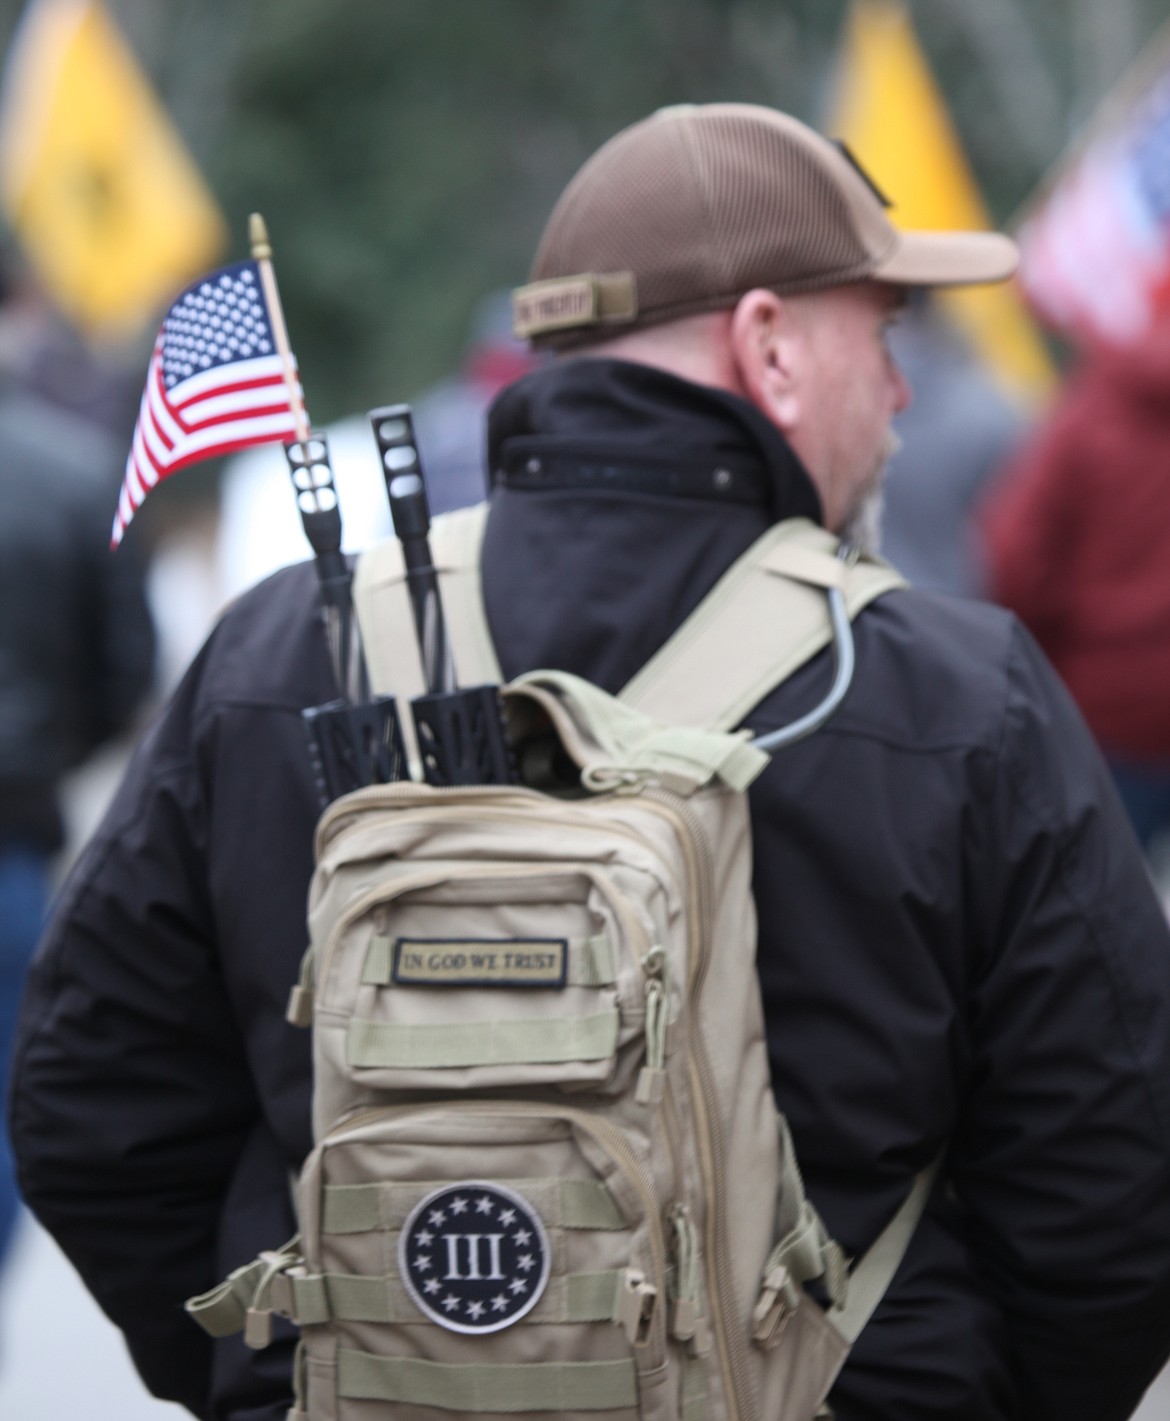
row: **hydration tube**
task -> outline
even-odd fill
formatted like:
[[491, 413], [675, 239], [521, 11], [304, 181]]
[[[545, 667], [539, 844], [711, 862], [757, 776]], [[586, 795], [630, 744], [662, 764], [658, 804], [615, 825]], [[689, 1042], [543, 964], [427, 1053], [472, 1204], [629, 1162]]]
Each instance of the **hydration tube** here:
[[[821, 702], [806, 714], [788, 725], [752, 740], [753, 746], [769, 754], [795, 743], [821, 728], [838, 708], [848, 691], [853, 679], [856, 663], [855, 647], [850, 620], [843, 593], [835, 586], [826, 590], [833, 636], [834, 677], [829, 690]], [[859, 556], [858, 550], [844, 543], [838, 547], [837, 557], [843, 562], [851, 565]]]

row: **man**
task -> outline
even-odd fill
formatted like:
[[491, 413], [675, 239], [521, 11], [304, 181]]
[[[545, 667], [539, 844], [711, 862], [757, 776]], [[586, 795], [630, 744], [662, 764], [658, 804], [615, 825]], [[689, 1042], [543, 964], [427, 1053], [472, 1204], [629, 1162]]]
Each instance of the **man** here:
[[[915, 1174], [946, 1148], [946, 1172], [893, 1285], [831, 1394], [838, 1418], [1103, 1421], [1128, 1415], [1170, 1346], [1170, 942], [1121, 811], [1078, 715], [1026, 635], [1004, 612], [905, 591], [884, 596], [857, 619], [854, 688], [824, 731], [780, 753], [752, 788], [762, 981], [776, 1094], [791, 1123], [810, 1196], [848, 1253], [859, 1254], [894, 1213]], [[775, 519], [798, 516], [863, 530], [879, 479], [890, 419], [910, 396], [883, 342], [906, 282], [1002, 278], [1013, 266], [1012, 244], [991, 235], [898, 235], [866, 180], [836, 148], [772, 110], [722, 105], [666, 110], [614, 139], [574, 178], [553, 214], [516, 312], [523, 329], [567, 355], [502, 392], [489, 417], [492, 496], [482, 566], [489, 622], [506, 673], [558, 666], [618, 691], [736, 557]], [[286, 1182], [308, 1147], [308, 1046], [282, 1019], [300, 955], [314, 805], [298, 710], [333, 694], [308, 568], [278, 573], [228, 613], [137, 756], [105, 824], [70, 883], [39, 959], [18, 1061], [12, 1118], [28, 1196], [122, 1328], [148, 1384], [206, 1417], [275, 1421], [287, 1396], [288, 1352], [247, 1357], [235, 1342], [211, 1346], [179, 1315], [180, 1302], [294, 1230]], [[821, 656], [765, 700], [748, 721], [758, 732], [786, 724], [820, 698], [830, 668]]]

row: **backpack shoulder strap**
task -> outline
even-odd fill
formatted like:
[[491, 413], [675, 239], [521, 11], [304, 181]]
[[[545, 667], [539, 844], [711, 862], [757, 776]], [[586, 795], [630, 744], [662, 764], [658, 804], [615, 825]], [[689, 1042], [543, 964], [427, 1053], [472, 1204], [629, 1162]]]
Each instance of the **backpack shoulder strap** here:
[[942, 1168], [944, 1155], [940, 1153], [933, 1162], [917, 1175], [907, 1197], [868, 1250], [851, 1268], [846, 1301], [832, 1307], [827, 1314], [828, 1320], [851, 1345], [856, 1340], [888, 1289], [906, 1253]]
[[[774, 525], [732, 565], [677, 632], [624, 688], [620, 700], [664, 722], [713, 730], [733, 730], [768, 693], [832, 641], [825, 590], [840, 587], [850, 618], [883, 593], [906, 585], [904, 579], [886, 563], [865, 557], [849, 564], [837, 557], [838, 539], [809, 520], [793, 519]], [[490, 635], [482, 595], [480, 557], [488, 504], [440, 515], [433, 523], [431, 539], [458, 680], [463, 685], [498, 683], [503, 679]], [[360, 554], [355, 574], [354, 596], [373, 689], [410, 698], [425, 692], [400, 546], [393, 537]]]
[[[438, 576], [457, 679], [462, 687], [499, 682], [502, 678], [487, 624], [480, 574], [480, 553], [488, 507], [487, 503], [437, 516], [432, 525], [430, 542]], [[409, 699], [424, 693], [425, 688], [400, 544], [391, 537], [360, 554], [355, 571], [353, 593], [372, 686], [380, 694], [394, 693]]]
[[837, 537], [808, 520], [791, 519], [772, 526], [728, 570], [679, 629], [622, 691], [619, 699], [653, 717], [674, 724], [726, 731], [733, 729], [780, 683], [832, 641], [832, 628], [825, 591], [840, 588], [850, 619], [881, 594], [907, 585], [899, 573], [879, 559], [841, 560]]

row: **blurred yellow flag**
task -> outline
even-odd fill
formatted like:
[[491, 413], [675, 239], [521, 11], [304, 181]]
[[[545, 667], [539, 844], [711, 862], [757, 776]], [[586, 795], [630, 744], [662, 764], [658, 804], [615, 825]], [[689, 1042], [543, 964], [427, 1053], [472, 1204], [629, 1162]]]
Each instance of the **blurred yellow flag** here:
[[214, 263], [226, 242], [226, 226], [219, 210], [129, 48], [97, 0], [31, 0], [9, 56], [4, 93], [0, 98], [0, 196], [9, 222], [50, 295], [87, 336], [115, 338], [132, 335], [155, 318], [160, 307], [194, 276]]
[[[916, 39], [908, 11], [899, 0], [854, 0], [847, 24], [835, 101], [827, 132], [845, 142], [893, 204], [889, 216], [900, 228], [933, 230], [984, 229], [992, 225], [943, 101]], [[938, 298], [958, 327], [1006, 386], [1024, 399], [1040, 398], [1054, 387], [1055, 373], [1047, 351], [1013, 284], [942, 290]]]

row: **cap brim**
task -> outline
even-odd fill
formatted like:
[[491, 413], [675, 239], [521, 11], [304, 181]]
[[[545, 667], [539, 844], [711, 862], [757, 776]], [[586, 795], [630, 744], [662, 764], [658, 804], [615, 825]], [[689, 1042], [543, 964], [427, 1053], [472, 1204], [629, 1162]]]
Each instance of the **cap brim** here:
[[941, 286], [997, 282], [1009, 278], [1017, 269], [1019, 254], [1015, 241], [1002, 234], [991, 232], [930, 232], [898, 232], [898, 243], [870, 274], [874, 279], [904, 285]]

